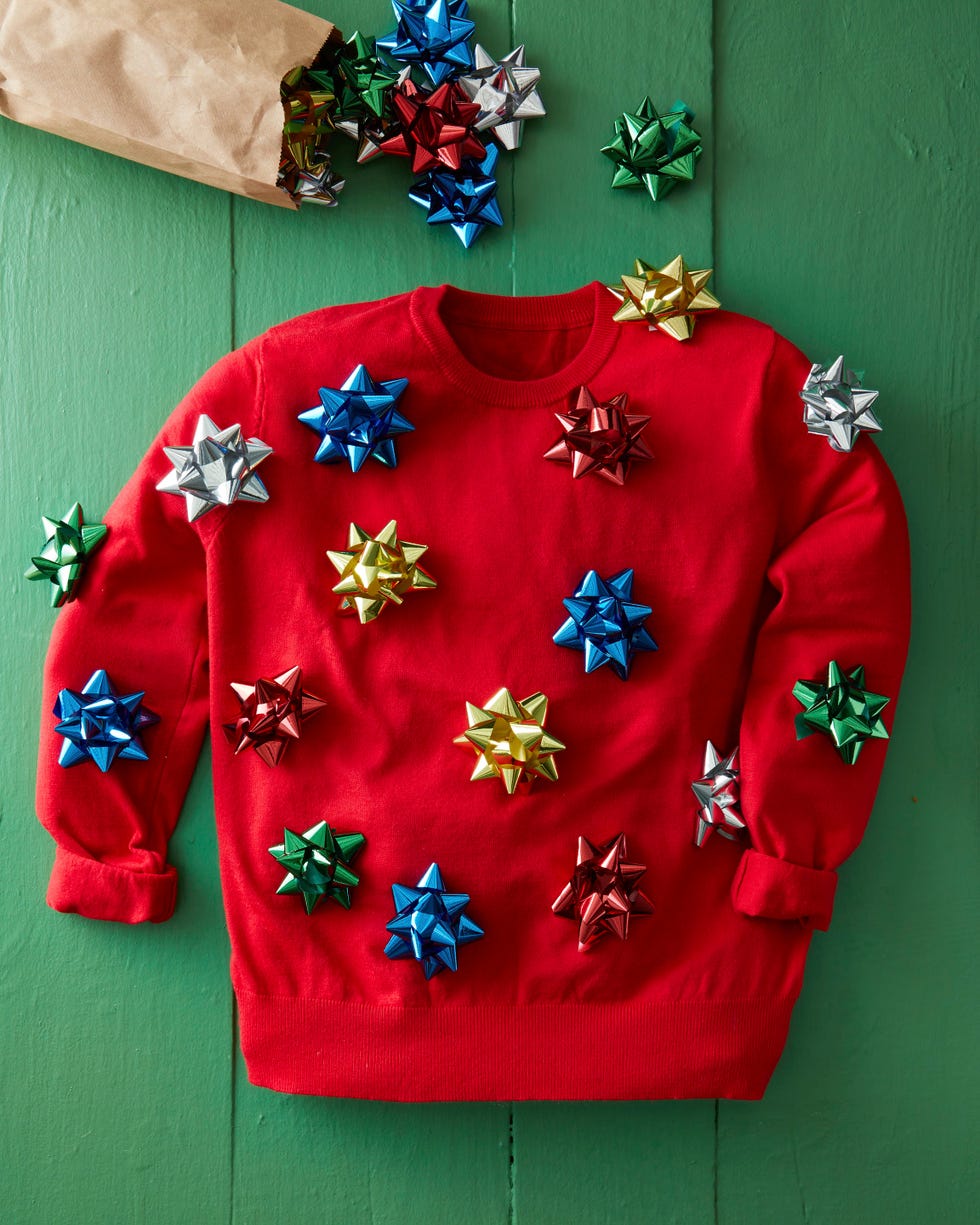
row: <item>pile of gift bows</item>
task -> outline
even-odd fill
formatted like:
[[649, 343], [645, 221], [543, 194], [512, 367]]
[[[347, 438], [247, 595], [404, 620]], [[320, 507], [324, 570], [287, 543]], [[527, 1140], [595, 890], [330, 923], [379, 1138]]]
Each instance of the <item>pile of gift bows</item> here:
[[[295, 200], [334, 206], [345, 183], [334, 170], [329, 145], [338, 131], [356, 143], [358, 165], [387, 154], [410, 159], [415, 179], [408, 198], [426, 210], [429, 224], [448, 224], [467, 249], [488, 225], [502, 226], [496, 171], [500, 148], [511, 152], [521, 145], [525, 121], [546, 114], [538, 90], [540, 70], [526, 65], [523, 44], [498, 60], [479, 45], [469, 46], [476, 24], [469, 18], [467, 0], [391, 0], [397, 24], [393, 31], [377, 39], [357, 33], [339, 47], [326, 47], [313, 65], [293, 67], [280, 86], [285, 116], [278, 184]], [[635, 109], [616, 118], [613, 140], [601, 151], [616, 164], [612, 187], [644, 187], [655, 202], [679, 183], [693, 179], [702, 139], [692, 126], [693, 114], [682, 101], [660, 116], [648, 97]]]
[[356, 142], [358, 165], [385, 154], [409, 158], [416, 177], [409, 198], [426, 209], [430, 224], [449, 224], [467, 248], [487, 225], [502, 225], [495, 172], [500, 147], [514, 151], [521, 143], [524, 121], [546, 114], [537, 91], [540, 71], [526, 66], [523, 45], [497, 61], [479, 45], [469, 46], [476, 24], [468, 18], [468, 0], [392, 0], [397, 25], [388, 35], [375, 39], [356, 33], [336, 51], [326, 50], [312, 67], [295, 67], [282, 81], [282, 97], [286, 114], [279, 184], [296, 200], [335, 206], [344, 183], [333, 170], [329, 145], [336, 131]]

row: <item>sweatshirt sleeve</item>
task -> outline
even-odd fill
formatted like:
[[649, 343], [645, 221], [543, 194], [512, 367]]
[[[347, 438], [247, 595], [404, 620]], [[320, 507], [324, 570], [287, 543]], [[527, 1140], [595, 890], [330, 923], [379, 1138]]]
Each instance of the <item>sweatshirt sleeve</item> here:
[[905, 661], [910, 630], [909, 547], [903, 506], [897, 487], [874, 441], [862, 433], [851, 452], [835, 452], [825, 438], [807, 433], [799, 393], [810, 370], [810, 361], [787, 341], [777, 336], [764, 382], [760, 421], [768, 482], [781, 491], [777, 535], [767, 574], [773, 597], [756, 639], [740, 731], [741, 804], [751, 840], [737, 868], [731, 893], [736, 910], [756, 918], [800, 921], [823, 930], [829, 926], [839, 866], [854, 850], [863, 835], [881, 775], [887, 740], [867, 739], [854, 765], [846, 764], [829, 737], [819, 733], [797, 740], [794, 719], [803, 708], [792, 694], [797, 680], [826, 680], [831, 659], [847, 671], [865, 667], [865, 689], [891, 698], [881, 717], [890, 732]]
[[[57, 614], [45, 663], [36, 800], [38, 816], [56, 842], [55, 859], [46, 899], [55, 910], [128, 923], [165, 921], [174, 912], [177, 873], [167, 861], [167, 848], [198, 757], [208, 720], [208, 665], [206, 603], [206, 547], [226, 515], [254, 509], [237, 505], [216, 508], [189, 524], [184, 497], [156, 490], [157, 483], [173, 468], [161, 448], [191, 445], [199, 417], [206, 413], [221, 429], [240, 422], [246, 436], [257, 423], [259, 375], [252, 345], [227, 355], [208, 372], [177, 407], [104, 518], [110, 530], [103, 546], [89, 559], [76, 598]], [[58, 763], [64, 739], [56, 730], [55, 704], [61, 690], [81, 691], [94, 672], [104, 669], [117, 695], [145, 692], [142, 704], [160, 719], [139, 732], [147, 760], [117, 757], [104, 774], [89, 758], [67, 767]]]

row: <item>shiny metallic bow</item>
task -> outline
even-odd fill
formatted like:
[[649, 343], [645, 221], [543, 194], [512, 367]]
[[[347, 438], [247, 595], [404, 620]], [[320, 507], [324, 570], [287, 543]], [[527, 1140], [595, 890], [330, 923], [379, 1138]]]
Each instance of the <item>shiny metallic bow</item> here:
[[635, 275], [622, 274], [620, 286], [609, 286], [610, 291], [622, 302], [613, 317], [617, 322], [646, 321], [650, 331], [657, 329], [679, 341], [690, 339], [694, 331], [697, 314], [717, 310], [721, 303], [705, 287], [712, 274], [713, 269], [690, 270], [685, 263], [681, 254], [659, 269], [637, 258], [635, 262]]
[[299, 414], [298, 420], [319, 435], [321, 441], [314, 456], [317, 463], [332, 464], [347, 460], [355, 474], [370, 457], [391, 469], [398, 463], [394, 439], [401, 434], [414, 431], [414, 427], [397, 408], [397, 402], [408, 386], [408, 379], [400, 378], [376, 383], [363, 364], [358, 364], [340, 388], [324, 387], [319, 388], [320, 404]]
[[739, 809], [739, 790], [738, 747], [725, 757], [721, 757], [710, 740], [706, 744], [702, 776], [690, 785], [699, 804], [695, 840], [696, 847], [702, 847], [712, 832], [716, 831], [724, 838], [732, 840], [746, 827]]
[[525, 48], [523, 43], [498, 62], [478, 43], [475, 49], [475, 69], [459, 78], [459, 84], [470, 100], [477, 103], [480, 109], [474, 125], [478, 132], [489, 130], [505, 149], [514, 150], [521, 145], [524, 120], [545, 116], [546, 112], [536, 88], [541, 76], [539, 69], [525, 66]]
[[292, 195], [294, 199], [326, 207], [335, 207], [339, 202], [339, 194], [346, 185], [346, 180], [339, 178], [334, 171], [329, 155], [325, 155], [321, 162], [309, 169], [301, 169], [287, 159], [280, 162], [280, 173], [277, 182]]
[[105, 524], [84, 524], [82, 507], [76, 501], [60, 520], [45, 516], [41, 520], [46, 534], [44, 545], [40, 553], [32, 558], [32, 566], [25, 571], [25, 577], [30, 580], [48, 580], [51, 585], [51, 605], [59, 608], [75, 599], [84, 567], [88, 560], [104, 542], [109, 530]]
[[562, 601], [570, 616], [552, 637], [556, 644], [584, 652], [584, 671], [590, 673], [608, 664], [621, 680], [628, 679], [633, 656], [639, 651], [654, 651], [658, 646], [642, 623], [653, 613], [650, 606], [632, 601], [634, 572], [631, 568], [620, 571], [604, 581], [594, 569], [587, 572], [571, 597]]
[[389, 604], [400, 605], [408, 592], [435, 589], [437, 582], [419, 563], [428, 546], [398, 539], [397, 521], [391, 520], [376, 536], [372, 536], [354, 522], [350, 524], [348, 549], [344, 551], [328, 550], [327, 557], [342, 577], [332, 590], [342, 595], [339, 611], [343, 613], [356, 613], [362, 625], [374, 621]]
[[302, 668], [295, 666], [272, 678], [261, 677], [252, 684], [230, 683], [241, 704], [241, 712], [235, 722], [223, 725], [223, 731], [237, 754], [251, 747], [268, 766], [278, 765], [289, 743], [300, 738], [303, 723], [321, 711], [327, 702], [302, 688]]
[[558, 774], [553, 754], [566, 749], [564, 743], [543, 729], [547, 714], [548, 700], [543, 693], [537, 692], [518, 702], [506, 687], [497, 691], [482, 707], [466, 702], [468, 729], [453, 739], [455, 744], [475, 750], [477, 759], [470, 781], [500, 777], [508, 794], [513, 795], [521, 784], [527, 791], [536, 776], [557, 782]]
[[468, 41], [476, 26], [468, 19], [468, 0], [391, 0], [397, 23], [396, 29], [377, 40], [377, 46], [394, 60], [420, 66], [434, 86], [472, 67], [473, 61]]
[[340, 85], [338, 101], [338, 115], [348, 119], [367, 112], [380, 120], [388, 111], [391, 90], [399, 79], [399, 72], [390, 69], [377, 55], [375, 38], [366, 38], [359, 32], [355, 32], [339, 51], [336, 62], [336, 78]]
[[269, 852], [285, 870], [287, 874], [276, 891], [278, 895], [299, 895], [302, 899], [308, 916], [322, 898], [331, 899], [346, 909], [351, 908], [351, 889], [359, 884], [359, 877], [352, 872], [349, 865], [366, 843], [362, 833], [337, 834], [324, 820], [300, 834], [285, 828], [283, 843], [269, 848]]
[[833, 659], [828, 666], [828, 679], [826, 684], [816, 680], [798, 680], [793, 688], [793, 695], [805, 709], [796, 716], [795, 724], [797, 739], [802, 739], [817, 731], [830, 736], [846, 764], [855, 764], [865, 742], [872, 738], [889, 739], [880, 713], [891, 699], [864, 689], [865, 672], [863, 666], [858, 666], [847, 675]]
[[627, 414], [628, 394], [619, 393], [607, 401], [598, 401], [585, 385], [578, 390], [574, 407], [564, 413], [555, 414], [564, 433], [545, 454], [544, 458], [571, 465], [573, 478], [579, 478], [591, 472], [616, 485], [623, 485], [634, 463], [652, 459], [653, 455], [641, 435], [649, 423], [650, 417]]
[[799, 394], [805, 403], [804, 420], [809, 433], [827, 438], [831, 448], [839, 452], [850, 452], [861, 432], [878, 433], [883, 427], [872, 409], [880, 392], [862, 387], [861, 374], [846, 368], [842, 354], [827, 367], [814, 363]]
[[469, 101], [457, 83], [448, 80], [430, 93], [426, 93], [410, 80], [406, 80], [393, 91], [392, 104], [397, 123], [394, 133], [381, 142], [380, 148], [382, 153], [412, 158], [412, 172], [419, 174], [442, 165], [454, 171], [459, 170], [466, 158], [482, 160], [487, 150], [473, 128], [480, 106]]
[[237, 501], [266, 502], [269, 494], [255, 470], [274, 450], [257, 438], [244, 439], [239, 424], [221, 430], [210, 417], [202, 414], [197, 423], [192, 444], [188, 446], [166, 446], [162, 449], [174, 468], [155, 486], [160, 491], [184, 497], [188, 519], [192, 523], [219, 506], [227, 506]]
[[696, 162], [702, 151], [701, 136], [691, 127], [695, 114], [681, 101], [675, 102], [669, 113], [662, 116], [658, 114], [649, 97], [645, 97], [636, 112], [625, 112], [614, 121], [615, 138], [600, 151], [617, 165], [611, 184], [613, 188], [644, 186], [653, 201], [658, 201], [670, 192], [677, 183], [691, 181], [695, 174]]
[[59, 721], [54, 731], [66, 739], [59, 753], [59, 765], [66, 768], [76, 765], [88, 759], [93, 761], [101, 772], [105, 773], [116, 759], [146, 761], [148, 757], [139, 735], [144, 728], [159, 722], [159, 716], [142, 705], [144, 690], [121, 695], [116, 691], [106, 671], [100, 668], [93, 673], [81, 691], [62, 689], [57, 696], [54, 712]]
[[606, 934], [612, 934], [623, 940], [628, 939], [630, 918], [651, 916], [654, 908], [648, 897], [637, 888], [638, 881], [646, 871], [646, 865], [628, 862], [625, 834], [620, 834], [598, 847], [582, 836], [578, 842], [577, 865], [569, 882], [552, 905], [554, 914], [575, 920], [579, 923], [578, 952], [586, 952]]
[[468, 249], [488, 224], [498, 226], [504, 224], [497, 199], [497, 180], [494, 173], [499, 151], [491, 145], [482, 161], [465, 160], [459, 171], [431, 170], [415, 183], [409, 193], [411, 201], [427, 209], [427, 223], [432, 224], [449, 224], [464, 246]]
[[385, 926], [392, 934], [384, 949], [385, 955], [392, 959], [412, 958], [421, 964], [426, 980], [446, 969], [457, 971], [457, 947], [481, 938], [485, 932], [464, 912], [471, 899], [467, 893], [448, 893], [437, 863], [432, 863], [413, 888], [396, 883], [391, 886], [396, 914]]

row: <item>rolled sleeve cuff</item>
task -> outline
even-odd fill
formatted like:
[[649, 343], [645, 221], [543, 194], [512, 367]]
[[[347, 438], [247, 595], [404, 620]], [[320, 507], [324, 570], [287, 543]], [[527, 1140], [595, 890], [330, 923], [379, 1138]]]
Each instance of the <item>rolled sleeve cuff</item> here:
[[92, 860], [58, 846], [46, 896], [47, 904], [59, 912], [79, 914], [89, 918], [133, 924], [143, 922], [163, 922], [170, 918], [175, 908], [177, 877], [175, 869], [169, 866], [161, 873], [142, 873]]
[[736, 910], [749, 917], [782, 920], [799, 920], [819, 930], [827, 930], [830, 923], [838, 874], [832, 870], [809, 868], [767, 855], [753, 849], [747, 849], [742, 856], [732, 884], [732, 900]]

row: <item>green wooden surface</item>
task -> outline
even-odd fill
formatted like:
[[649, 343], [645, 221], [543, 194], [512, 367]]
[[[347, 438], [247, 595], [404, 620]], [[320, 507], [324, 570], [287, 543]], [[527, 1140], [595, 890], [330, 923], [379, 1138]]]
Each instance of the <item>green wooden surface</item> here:
[[[807, 6], [762, 0], [587, 4], [582, 0], [474, 0], [480, 40], [497, 51], [524, 40], [543, 71], [548, 120], [529, 127], [521, 154], [501, 159], [505, 227], [465, 254], [449, 233], [428, 233], [404, 198], [408, 169], [394, 160], [354, 172], [340, 209], [290, 214], [214, 192], [8, 123], [0, 123], [0, 447], [3, 508], [0, 665], [4, 739], [0, 765], [0, 1037], [0, 1219], [18, 1225], [321, 1222], [325, 1225], [697, 1223], [744, 1225], [972, 1222], [978, 1199], [977, 915], [976, 724], [976, 187], [976, 27], [972, 4], [826, 0]], [[178, 913], [170, 924], [130, 929], [56, 915], [42, 904], [52, 845], [32, 815], [38, 677], [52, 617], [43, 593], [20, 579], [44, 512], [61, 511], [77, 496], [92, 516], [104, 509], [181, 393], [222, 353], [278, 320], [315, 307], [445, 281], [500, 293], [554, 292], [625, 270], [634, 254], [666, 259], [682, 248], [691, 262], [712, 262], [725, 305], [764, 318], [817, 357], [844, 350], [882, 392], [883, 448], [905, 495], [913, 538], [915, 626], [908, 676], [879, 800], [865, 843], [843, 871], [833, 929], [815, 940], [787, 1051], [763, 1103], [509, 1104], [420, 1107], [283, 1097], [248, 1085], [237, 1049], [206, 762], [202, 761], [171, 852], [182, 878]], [[597, 155], [614, 115], [649, 89], [660, 104], [682, 95], [695, 109], [707, 143], [696, 183], [655, 209], [642, 197], [607, 191], [608, 167]], [[388, 28], [383, 0], [316, 4], [346, 30]]]

